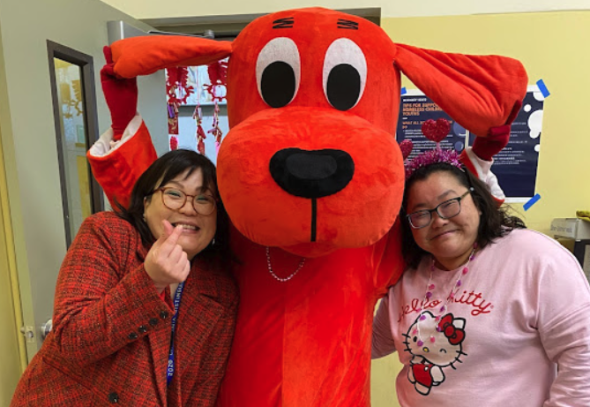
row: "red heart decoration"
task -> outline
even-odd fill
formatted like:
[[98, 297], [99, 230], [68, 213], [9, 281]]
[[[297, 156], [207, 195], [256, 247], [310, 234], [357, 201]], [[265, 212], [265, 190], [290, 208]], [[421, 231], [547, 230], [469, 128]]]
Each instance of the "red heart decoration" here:
[[429, 119], [424, 122], [421, 129], [426, 138], [435, 142], [439, 142], [443, 140], [447, 136], [450, 131], [451, 127], [451, 123], [447, 119], [440, 118], [435, 121], [433, 119]]
[[402, 141], [399, 146], [401, 150], [402, 154], [404, 160], [410, 155], [413, 149], [413, 144], [411, 140], [407, 139]]
[[171, 136], [169, 141], [170, 143], [170, 150], [176, 150], [178, 147], [178, 138], [174, 136]]

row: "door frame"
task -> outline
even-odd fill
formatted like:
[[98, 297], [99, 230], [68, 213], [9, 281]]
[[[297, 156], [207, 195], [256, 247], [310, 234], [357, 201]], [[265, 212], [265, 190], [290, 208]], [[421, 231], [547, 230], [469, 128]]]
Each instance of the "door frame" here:
[[4, 153], [1, 134], [0, 132], [0, 233], [2, 236], [0, 242], [4, 242], [3, 247], [0, 247], [0, 253], [7, 255], [5, 260], [9, 273], [10, 288], [9, 288], [13, 306], [12, 310], [14, 315], [14, 326], [10, 327], [4, 327], [10, 332], [14, 332], [17, 338], [18, 356], [22, 373], [28, 364], [27, 359], [27, 350], [24, 336], [19, 331], [20, 327], [24, 326], [23, 314], [16, 261], [15, 243], [10, 212], [10, 207], [8, 195], [8, 189], [4, 159]]
[[[65, 159], [62, 148], [62, 137], [63, 131], [62, 127], [57, 85], [54, 59], [57, 58], [78, 66], [81, 70], [82, 100], [84, 116], [84, 125], [87, 133], [86, 142], [86, 151], [99, 139], [98, 121], [96, 103], [96, 95], [94, 81], [94, 68], [92, 55], [90, 56], [68, 47], [49, 40], [47, 40], [48, 60], [49, 66], [55, 130], [57, 146], [64, 224], [67, 245], [68, 249], [73, 239], [71, 233], [69, 219], [69, 208], [67, 196], [68, 195], [66, 178]], [[104, 210], [103, 192], [97, 181], [93, 176], [88, 164], [88, 175], [91, 198], [91, 212], [96, 213]]]

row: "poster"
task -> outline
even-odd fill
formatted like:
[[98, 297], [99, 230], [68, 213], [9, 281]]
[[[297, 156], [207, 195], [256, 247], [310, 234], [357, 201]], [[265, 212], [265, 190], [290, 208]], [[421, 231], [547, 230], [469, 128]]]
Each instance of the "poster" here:
[[441, 148], [446, 149], [454, 149], [460, 153], [465, 147], [467, 131], [458, 124], [429, 98], [423, 95], [421, 92], [409, 90], [405, 95], [401, 97], [400, 114], [398, 121], [396, 136], [398, 143], [408, 138], [413, 144], [413, 150], [409, 157], [410, 160], [416, 156], [426, 151], [434, 149], [436, 145], [433, 141], [427, 139], [422, 133], [421, 128], [423, 123], [429, 119], [436, 120], [443, 117], [451, 122], [451, 130], [449, 134], [441, 143]]
[[[534, 195], [542, 126], [543, 106], [543, 97], [536, 86], [529, 86], [522, 108], [512, 125], [510, 140], [507, 146], [500, 153], [495, 156], [492, 171], [497, 177], [500, 185], [507, 197], [506, 202], [526, 202]], [[475, 136], [471, 135], [427, 97], [417, 90], [410, 90], [401, 97], [400, 113], [396, 136], [398, 143], [408, 138], [415, 145], [409, 160], [422, 152], [435, 148], [435, 143], [422, 136], [421, 127], [425, 120], [432, 119], [444, 118], [452, 122], [450, 135], [440, 143], [443, 149], [453, 148], [459, 153], [468, 145], [473, 143]]]
[[[501, 187], [508, 198], [512, 198], [509, 202], [525, 202], [535, 195], [535, 187], [541, 138], [544, 98], [536, 86], [531, 86], [526, 94], [521, 110], [512, 125], [509, 143], [502, 151], [495, 156], [491, 170], [498, 178]], [[470, 145], [474, 140], [474, 136], [470, 134]]]

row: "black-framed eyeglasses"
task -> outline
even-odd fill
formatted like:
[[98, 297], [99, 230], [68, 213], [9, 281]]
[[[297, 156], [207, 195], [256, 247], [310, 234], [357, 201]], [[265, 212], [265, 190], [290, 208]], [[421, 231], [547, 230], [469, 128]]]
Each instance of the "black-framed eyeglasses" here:
[[179, 210], [185, 205], [188, 198], [191, 197], [193, 207], [198, 214], [205, 216], [209, 216], [215, 211], [216, 205], [216, 200], [213, 196], [204, 194], [192, 195], [187, 194], [177, 188], [171, 187], [160, 187], [149, 195], [152, 195], [159, 191], [161, 192], [162, 202], [168, 209], [175, 210]]
[[449, 219], [458, 215], [461, 211], [461, 200], [474, 190], [471, 188], [461, 196], [447, 200], [437, 205], [434, 209], [420, 210], [406, 215], [410, 225], [412, 228], [417, 229], [423, 228], [429, 225], [432, 220], [432, 213], [436, 212], [441, 219]]

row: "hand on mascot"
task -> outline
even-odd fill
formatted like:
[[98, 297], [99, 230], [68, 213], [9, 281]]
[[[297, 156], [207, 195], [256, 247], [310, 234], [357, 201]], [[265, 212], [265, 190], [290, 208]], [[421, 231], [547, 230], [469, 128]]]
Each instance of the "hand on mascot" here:
[[110, 110], [112, 126], [114, 132], [113, 141], [119, 141], [126, 127], [136, 114], [137, 110], [138, 91], [136, 78], [127, 79], [118, 76], [114, 71], [114, 64], [112, 58], [112, 53], [110, 47], [106, 46], [103, 49], [106, 63], [100, 71], [101, 77], [101, 83], [106, 102]]
[[495, 135], [493, 131], [486, 137], [476, 137], [471, 150], [481, 159], [487, 161], [491, 161], [493, 157], [507, 145], [510, 135], [510, 125], [495, 128], [492, 130], [498, 129], [502, 129], [505, 131], [498, 131]]
[[522, 105], [522, 102], [515, 104], [511, 113], [507, 120], [505, 125], [491, 128], [487, 137], [476, 137], [471, 150], [482, 160], [489, 161], [507, 145], [510, 137], [511, 124], [516, 117]]
[[161, 292], [168, 286], [175, 283], [181, 283], [187, 279], [190, 269], [190, 263], [186, 253], [177, 242], [183, 231], [182, 226], [173, 227], [167, 220], [163, 220], [164, 232], [152, 246], [147, 255], [144, 263], [144, 267], [147, 273], [154, 283], [158, 291]]

